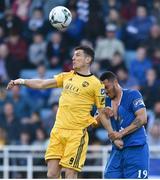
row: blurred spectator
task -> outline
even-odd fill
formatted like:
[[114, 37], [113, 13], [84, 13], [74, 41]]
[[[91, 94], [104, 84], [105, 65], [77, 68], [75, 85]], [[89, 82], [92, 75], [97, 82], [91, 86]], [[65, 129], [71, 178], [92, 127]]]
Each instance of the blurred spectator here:
[[24, 33], [26, 38], [30, 41], [32, 39], [32, 35], [36, 32], [37, 32], [37, 31], [42, 33], [44, 36], [48, 31], [48, 26], [50, 25], [48, 21], [47, 23], [44, 17], [44, 13], [42, 8], [40, 7], [36, 7], [35, 10], [34, 8], [31, 16], [29, 20], [27, 21], [25, 31]]
[[90, 0], [76, 0], [78, 1], [73, 0], [69, 0], [66, 5], [69, 9], [75, 9], [80, 20], [82, 20], [84, 22], [88, 22], [89, 18], [89, 12], [90, 14], [89, 6], [90, 8], [89, 1]]
[[30, 44], [29, 49], [29, 59], [30, 63], [36, 66], [43, 62], [44, 63], [46, 63], [46, 41], [45, 43], [44, 38], [42, 34], [40, 33], [35, 33], [33, 36], [33, 42], [34, 43]]
[[155, 122], [149, 131], [148, 137], [149, 143], [150, 146], [155, 145], [159, 145], [160, 143], [160, 120], [159, 122]]
[[[18, 69], [19, 65], [15, 59], [9, 54], [9, 52], [7, 44], [3, 43], [1, 44], [0, 45], [0, 70], [1, 68], [0, 72], [2, 80], [2, 81], [10, 79], [13, 79], [18, 78], [19, 72], [18, 70], [17, 72], [17, 67]], [[14, 66], [14, 71], [13, 69]]]
[[150, 36], [148, 38], [146, 43], [148, 47], [148, 55], [151, 57], [153, 57], [153, 54], [156, 49], [160, 49], [160, 26], [156, 24], [152, 26], [150, 30]]
[[3, 43], [4, 43], [5, 37], [4, 27], [1, 25], [0, 26], [0, 44]]
[[5, 10], [8, 4], [6, 1], [7, 0], [1, 0], [0, 3], [0, 19], [3, 17], [4, 13]]
[[1, 148], [5, 145], [7, 144], [7, 135], [6, 130], [1, 127], [0, 128], [0, 148]]
[[[35, 0], [32, 0], [32, 1], [29, 8], [29, 15], [31, 18], [33, 10], [36, 8], [43, 8], [44, 11], [44, 6], [46, 2], [47, 4], [47, 1], [45, 0], [37, 0], [39, 1]], [[54, 7], [53, 5], [51, 8], [50, 6], [50, 11], [52, 7]], [[47, 15], [49, 14], [49, 10], [48, 10], [48, 14]], [[48, 16], [47, 17], [48, 19]], [[46, 17], [45, 16], [45, 18], [46, 18]]]
[[101, 5], [99, 0], [89, 0], [89, 18], [87, 24], [85, 25], [85, 29], [84, 34], [85, 38], [89, 39], [92, 43], [95, 43], [95, 39], [99, 36], [100, 36], [104, 35], [105, 29], [105, 27], [103, 15], [101, 8]]
[[39, 128], [37, 128], [35, 134], [36, 137], [32, 144], [35, 145], [46, 145], [46, 140], [47, 136], [44, 130], [45, 129]]
[[72, 19], [71, 23], [68, 28], [67, 28], [65, 32], [66, 40], [69, 44], [69, 45], [74, 47], [75, 46], [79, 44], [83, 36], [84, 24], [85, 23], [81, 20], [79, 18], [76, 11], [74, 9], [70, 9], [70, 10], [72, 14]]
[[158, 100], [158, 97], [154, 105], [154, 111], [155, 119], [154, 117], [155, 121], [160, 121], [160, 100]]
[[42, 128], [42, 122], [39, 112], [36, 111], [32, 113], [30, 117], [24, 118], [21, 120], [22, 124], [22, 129], [24, 129], [28, 131], [30, 135], [31, 138], [29, 139], [32, 141], [34, 141], [36, 137], [36, 129], [40, 128], [41, 126]]
[[159, 26], [160, 24], [160, 1], [158, 0], [153, 0], [153, 6], [151, 12], [151, 14], [155, 20], [158, 24]]
[[[20, 140], [19, 144], [22, 145], [29, 145], [31, 141], [31, 139], [30, 135], [28, 131], [25, 130], [21, 132], [20, 135]], [[21, 165], [22, 165], [22, 164], [21, 163]]]
[[15, 71], [20, 72], [20, 70], [24, 68], [24, 67], [27, 63], [27, 51], [28, 49], [26, 41], [16, 32], [11, 32], [11, 33], [8, 38], [8, 42], [7, 43], [10, 54], [15, 61], [16, 66], [14, 66], [15, 70]]
[[117, 69], [122, 68], [126, 68], [126, 66], [124, 60], [122, 56], [119, 52], [115, 52], [113, 55], [112, 59], [111, 60], [111, 66], [110, 70], [114, 72], [115, 74], [117, 70]]
[[151, 69], [152, 67], [152, 65], [150, 59], [148, 59], [148, 57], [146, 55], [146, 48], [141, 46], [141, 48], [140, 46], [137, 50], [137, 55], [136, 59], [135, 59], [131, 62], [130, 69], [130, 75], [134, 77], [138, 80], [139, 84], [144, 85], [146, 82], [146, 74], [147, 70]]
[[14, 0], [12, 7], [14, 14], [18, 15], [16, 16], [19, 17], [22, 21], [26, 21], [28, 19], [28, 15], [29, 7], [31, 3], [31, 0]]
[[14, 112], [14, 108], [12, 104], [11, 103], [7, 103], [4, 105], [4, 109], [3, 113], [4, 111], [3, 118], [1, 120], [2, 123], [1, 127], [5, 128], [5, 129], [7, 133], [7, 142], [10, 144], [17, 144], [17, 143], [19, 139], [20, 131], [21, 127], [19, 121], [15, 116]]
[[147, 15], [147, 10], [145, 6], [138, 6], [136, 14], [136, 17], [135, 17], [128, 22], [126, 27], [126, 31], [124, 35], [124, 40], [127, 50], [134, 50], [140, 45], [146, 41], [149, 35], [149, 31], [152, 26], [154, 23], [150, 16]]
[[0, 80], [3, 82], [7, 81], [8, 79], [7, 65], [7, 61], [6, 63], [8, 54], [8, 49], [6, 45], [4, 44], [0, 44]]
[[115, 9], [119, 11], [121, 6], [119, 0], [109, 0], [105, 1], [107, 0], [102, 0], [102, 9], [104, 16], [108, 16], [110, 9]]
[[148, 113], [148, 124], [147, 127], [148, 125], [148, 130], [152, 128], [153, 127], [153, 123], [154, 124], [158, 121], [159, 123], [160, 119], [160, 99], [157, 98], [155, 102], [153, 107], [151, 108], [153, 109], [148, 110], [147, 115]]
[[81, 40], [80, 45], [84, 46], [82, 45], [87, 46], [94, 48], [93, 47], [93, 46], [92, 42], [87, 39], [85, 39], [85, 38]]
[[97, 62], [93, 62], [91, 66], [91, 71], [95, 76], [100, 77], [100, 72], [101, 74], [100, 68], [100, 64]]
[[23, 22], [15, 15], [13, 13], [12, 9], [6, 9], [5, 12], [4, 17], [0, 20], [0, 24], [3, 28], [4, 27], [5, 34], [8, 35], [10, 35], [8, 34], [12, 31], [19, 33], [17, 34], [22, 34], [23, 30]]
[[50, 111], [46, 113], [46, 111], [43, 111], [42, 115], [41, 113], [41, 116], [43, 120], [43, 126], [47, 134], [48, 135], [49, 135], [54, 124], [55, 123], [56, 115], [58, 108], [58, 102], [54, 102], [51, 106], [51, 110]]
[[116, 35], [117, 38], [120, 39], [122, 38], [123, 22], [122, 16], [121, 18], [119, 11], [118, 13], [118, 10], [114, 9], [110, 9], [109, 12], [108, 16], [106, 16], [105, 20], [106, 18], [106, 24], [113, 23], [117, 26]]
[[160, 94], [159, 96], [160, 88], [160, 80], [157, 79], [157, 75], [155, 70], [154, 69], [150, 69], [146, 71], [146, 81], [144, 85], [142, 86], [141, 91], [144, 98], [145, 103], [146, 107], [147, 108], [152, 109], [158, 97], [160, 100]]
[[106, 27], [106, 37], [102, 39], [98, 39], [96, 43], [95, 53], [95, 57], [96, 61], [100, 62], [101, 64], [101, 68], [105, 68], [105, 70], [112, 59], [115, 52], [119, 52], [123, 57], [124, 52], [124, 48], [123, 44], [120, 40], [116, 39], [115, 34], [116, 34], [117, 26], [114, 24], [108, 24]]
[[48, 57], [50, 67], [52, 67], [53, 68], [62, 66], [65, 58], [66, 52], [66, 46], [63, 44], [62, 39], [62, 34], [59, 32], [55, 32], [51, 34], [51, 38], [49, 39], [52, 39], [48, 42], [47, 47], [47, 59]]
[[158, 75], [158, 78], [160, 78], [160, 48], [157, 49], [157, 48], [153, 51], [153, 55], [152, 60], [153, 66], [156, 70]]
[[139, 90], [140, 88], [140, 86], [138, 82], [134, 77], [130, 76], [127, 69], [123, 67], [119, 67], [116, 72], [117, 75], [119, 80], [120, 85], [124, 88], [129, 89], [134, 89]]
[[[49, 106], [48, 105], [48, 100], [51, 94], [52, 89], [42, 89], [42, 90], [27, 88], [26, 86], [26, 92], [28, 99], [33, 100], [34, 99], [34, 102], [32, 101], [33, 105], [34, 104], [34, 108], [31, 108], [35, 110], [40, 110], [41, 108]], [[46, 73], [46, 68], [44, 64], [39, 64], [37, 68], [37, 74], [39, 74], [35, 77], [32, 78], [43, 79], [48, 78], [48, 77]], [[33, 103], [36, 102], [36, 103], [37, 104]]]
[[27, 44], [23, 38], [16, 32], [11, 32], [11, 34], [9, 36], [7, 46], [8, 44], [9, 51], [11, 55], [11, 56], [15, 58], [21, 62], [21, 61], [25, 61], [27, 57]]
[[11, 95], [10, 99], [11, 97], [10, 103], [11, 101], [14, 107], [14, 112], [17, 118], [20, 119], [25, 117], [29, 117], [34, 110], [35, 106], [35, 104], [31, 99], [26, 96], [28, 95], [23, 95], [20, 90], [20, 87], [18, 86], [14, 86], [11, 91]]
[[3, 110], [3, 108], [7, 101], [8, 103], [9, 100], [8, 95], [6, 89], [6, 85], [1, 83], [0, 88], [0, 120], [2, 118]]
[[136, 15], [136, 13], [138, 5], [138, 0], [130, 0], [126, 3], [124, 3], [121, 9], [121, 16], [127, 21], [133, 19]]

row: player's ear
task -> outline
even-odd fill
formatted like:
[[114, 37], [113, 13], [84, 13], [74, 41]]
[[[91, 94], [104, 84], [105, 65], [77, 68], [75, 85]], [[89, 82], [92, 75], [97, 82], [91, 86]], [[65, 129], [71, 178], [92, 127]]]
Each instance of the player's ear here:
[[118, 80], [116, 78], [114, 81], [115, 84], [118, 84]]
[[87, 63], [90, 64], [91, 64], [91, 60], [92, 62], [91, 57], [87, 56], [86, 59]]

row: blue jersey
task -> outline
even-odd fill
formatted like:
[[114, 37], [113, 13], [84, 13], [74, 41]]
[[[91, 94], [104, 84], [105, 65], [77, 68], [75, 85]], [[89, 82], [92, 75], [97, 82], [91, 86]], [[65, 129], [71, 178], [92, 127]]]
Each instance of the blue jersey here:
[[[128, 126], [134, 121], [135, 117], [135, 112], [140, 109], [145, 107], [142, 97], [142, 96], [139, 91], [135, 90], [123, 89], [122, 92], [123, 92], [120, 104], [119, 103], [117, 115], [118, 116], [117, 120], [112, 117], [111, 120], [112, 128], [117, 131], [121, 131], [122, 130]], [[143, 145], [146, 143], [146, 133], [144, 127], [142, 127], [132, 133], [127, 135], [124, 138], [123, 136], [124, 147], [134, 146]], [[110, 106], [111, 108], [111, 100], [108, 96], [106, 99], [106, 106]]]

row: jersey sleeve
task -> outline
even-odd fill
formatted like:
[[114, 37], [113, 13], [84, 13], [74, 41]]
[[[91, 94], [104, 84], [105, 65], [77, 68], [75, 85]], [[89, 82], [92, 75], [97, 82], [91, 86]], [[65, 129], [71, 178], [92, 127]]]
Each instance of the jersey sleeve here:
[[132, 102], [131, 103], [131, 107], [134, 113], [138, 110], [145, 107], [145, 106], [141, 93], [138, 91], [133, 91], [132, 94], [132, 98], [131, 96]]
[[105, 93], [104, 84], [103, 86], [100, 82], [94, 87], [95, 93], [95, 103], [98, 109], [99, 108], [104, 108], [105, 106]]
[[55, 79], [57, 83], [57, 87], [63, 87], [64, 73], [60, 73], [60, 74], [54, 76], [54, 80]]

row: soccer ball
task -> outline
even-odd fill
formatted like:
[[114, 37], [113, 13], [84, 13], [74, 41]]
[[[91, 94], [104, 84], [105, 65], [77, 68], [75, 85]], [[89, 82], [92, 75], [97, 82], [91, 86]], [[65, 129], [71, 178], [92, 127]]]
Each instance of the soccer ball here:
[[58, 6], [54, 8], [50, 11], [49, 16], [49, 20], [52, 26], [59, 30], [62, 30], [67, 28], [71, 22], [72, 18], [72, 15], [70, 11], [66, 7], [62, 6]]

